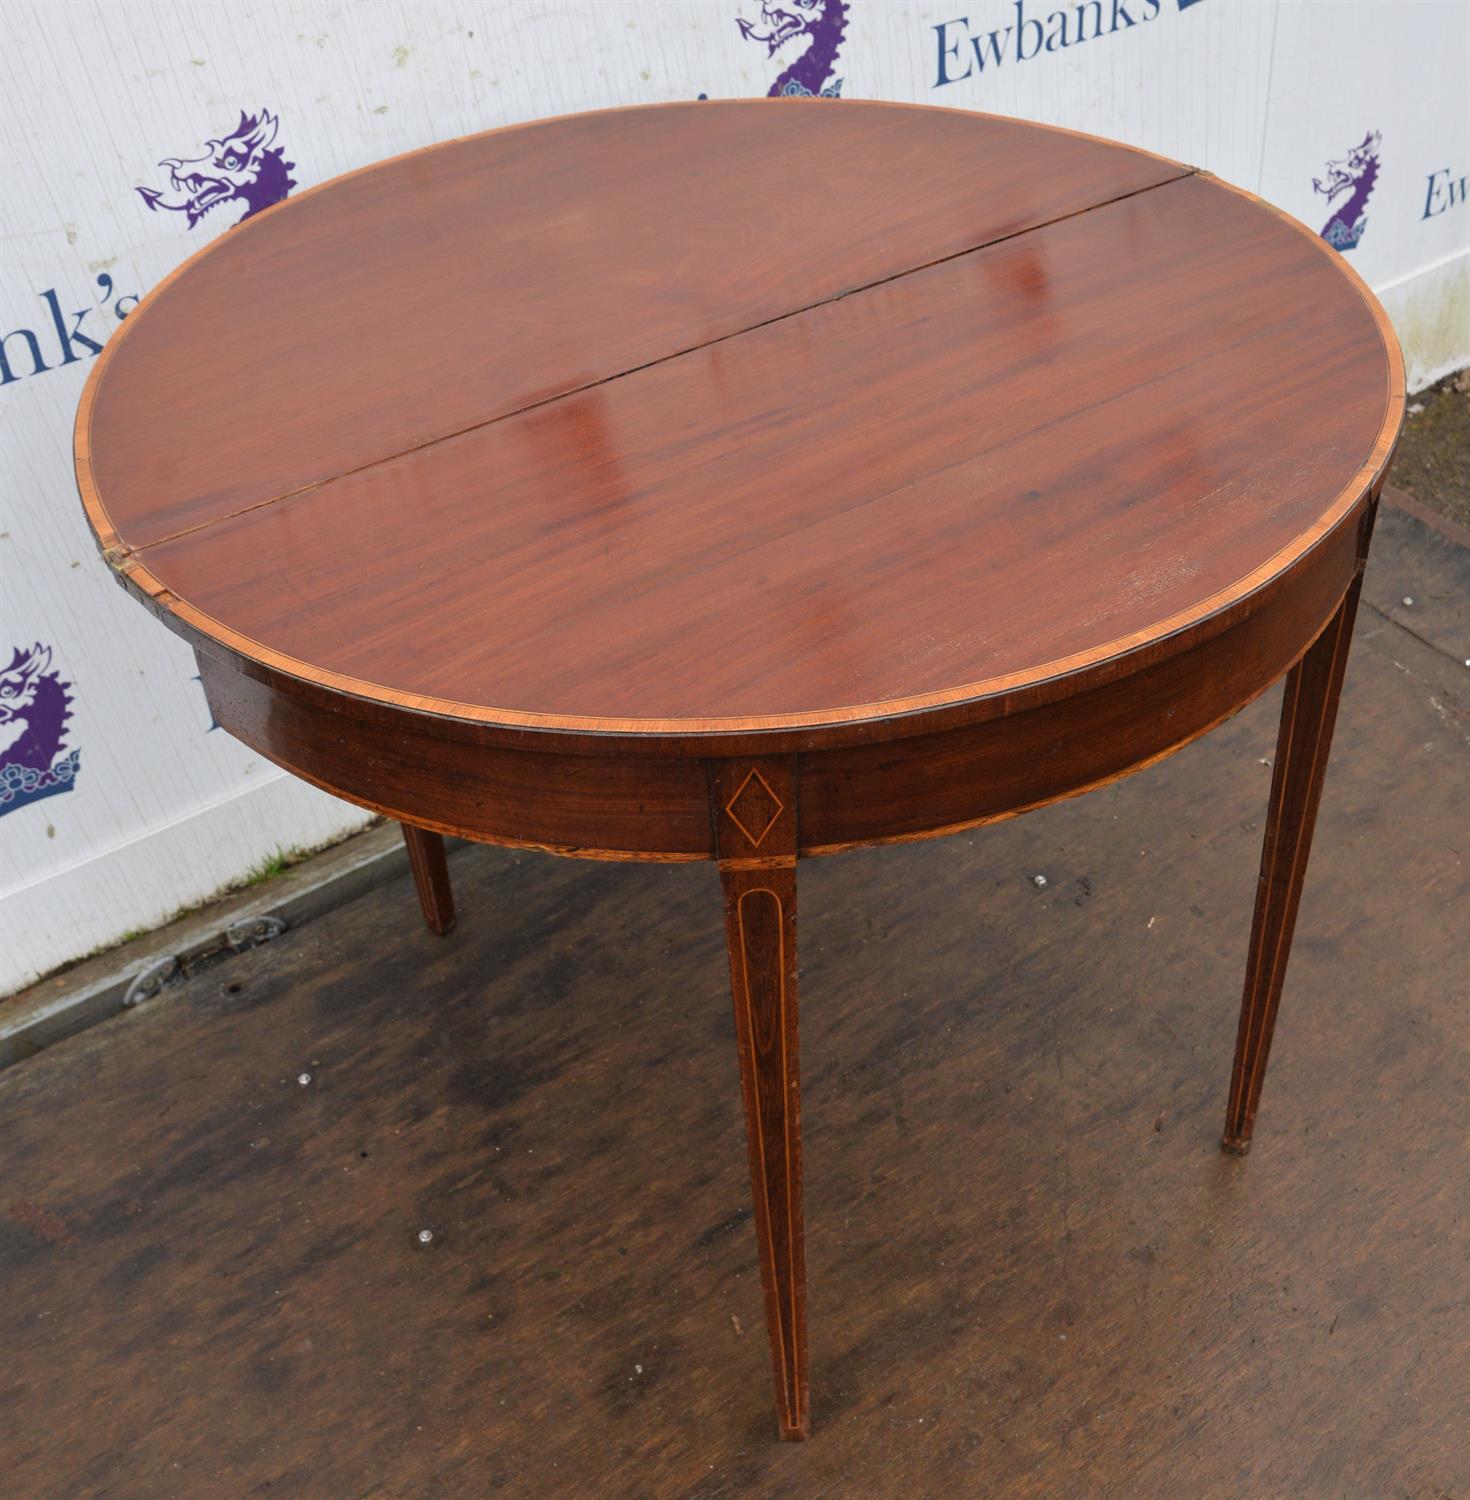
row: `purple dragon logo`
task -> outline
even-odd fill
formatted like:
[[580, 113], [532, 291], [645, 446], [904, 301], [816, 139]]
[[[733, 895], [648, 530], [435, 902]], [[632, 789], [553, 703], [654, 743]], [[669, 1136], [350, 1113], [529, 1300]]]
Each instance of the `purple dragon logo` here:
[[0, 671], [0, 816], [25, 805], [70, 790], [78, 773], [80, 749], [63, 752], [66, 722], [70, 715], [70, 686], [51, 670], [51, 649], [37, 644], [28, 651], [16, 648], [9, 664]]
[[1367, 222], [1365, 207], [1377, 179], [1379, 168], [1378, 151], [1381, 141], [1381, 132], [1369, 131], [1361, 143], [1353, 148], [1340, 160], [1328, 160], [1324, 179], [1313, 178], [1313, 190], [1331, 202], [1345, 193], [1350, 195], [1333, 213], [1321, 232], [1321, 237], [1341, 252], [1354, 248], [1362, 238]]
[[279, 124], [278, 118], [263, 109], [258, 116], [242, 114], [237, 128], [223, 139], [206, 139], [204, 155], [187, 159], [166, 158], [158, 164], [171, 172], [169, 192], [147, 187], [135, 189], [150, 209], [185, 213], [190, 230], [212, 209], [226, 202], [244, 203], [246, 209], [235, 222], [240, 223], [285, 198], [297, 182], [289, 174], [295, 163], [283, 160], [283, 148], [273, 146]]
[[803, 51], [782, 71], [768, 92], [769, 97], [808, 96], [839, 98], [843, 80], [833, 75], [837, 56], [846, 29], [848, 8], [844, 0], [763, 0], [759, 24], [740, 17], [736, 22], [744, 38], [766, 44], [769, 58], [794, 39], [805, 39]]

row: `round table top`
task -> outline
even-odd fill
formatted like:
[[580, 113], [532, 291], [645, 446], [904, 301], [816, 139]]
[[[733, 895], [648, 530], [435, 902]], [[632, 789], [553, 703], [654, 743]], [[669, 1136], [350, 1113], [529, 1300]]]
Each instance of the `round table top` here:
[[142, 301], [97, 361], [77, 419], [76, 455], [82, 499], [111, 565], [191, 639], [346, 695], [513, 728], [665, 737], [796, 728], [828, 743], [896, 714], [953, 715], [1160, 651], [1252, 598], [1342, 520], [1383, 473], [1402, 417], [1401, 357], [1382, 311], [1337, 252], [1257, 199], [1173, 161], [1070, 132], [959, 111], [847, 101], [751, 99], [583, 113], [456, 140], [367, 168], [288, 199], [218, 238]]

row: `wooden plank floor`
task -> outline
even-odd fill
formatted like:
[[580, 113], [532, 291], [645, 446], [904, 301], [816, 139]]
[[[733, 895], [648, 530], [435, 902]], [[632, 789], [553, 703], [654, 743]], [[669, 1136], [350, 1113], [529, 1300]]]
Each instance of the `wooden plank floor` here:
[[1386, 517], [1353, 660], [1254, 1154], [1240, 1161], [1217, 1151], [1273, 742], [1276, 692], [1176, 759], [1101, 793], [977, 833], [803, 866], [802, 953], [815, 1438], [804, 1447], [774, 1444], [715, 876], [711, 868], [595, 865], [475, 847], [452, 857], [460, 928], [441, 941], [420, 928], [407, 878], [0, 1075], [0, 1384], [6, 1500], [406, 1497], [1139, 1497], [1445, 1500], [1470, 1496], [1470, 1008], [1466, 991], [1470, 780], [1470, 555], [1395, 512]]

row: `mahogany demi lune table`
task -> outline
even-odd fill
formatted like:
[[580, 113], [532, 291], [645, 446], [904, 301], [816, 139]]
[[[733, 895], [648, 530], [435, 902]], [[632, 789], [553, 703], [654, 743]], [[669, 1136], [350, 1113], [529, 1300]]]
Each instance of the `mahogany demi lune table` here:
[[797, 859], [973, 827], [1107, 783], [1185, 746], [1289, 673], [1223, 1144], [1248, 1148], [1283, 980], [1377, 497], [1402, 418], [1402, 362], [1384, 313], [1337, 252], [1257, 199], [1179, 163], [1074, 133], [974, 113], [846, 101], [757, 100], [594, 111], [420, 149], [297, 195], [222, 235], [145, 298], [98, 359], [77, 414], [76, 473], [90, 523], [115, 577], [193, 646], [216, 720], [253, 749], [322, 788], [403, 821], [430, 924], [452, 922], [443, 833], [590, 858], [717, 861], [723, 891], [751, 1177], [781, 1435], [809, 1432], [797, 1035]]

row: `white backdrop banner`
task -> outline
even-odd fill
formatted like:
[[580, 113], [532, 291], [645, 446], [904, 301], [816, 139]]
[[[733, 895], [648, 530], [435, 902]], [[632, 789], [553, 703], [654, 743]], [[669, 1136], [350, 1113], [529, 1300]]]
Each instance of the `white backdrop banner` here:
[[[913, 0], [583, 0], [579, 3], [456, 3], [452, 0], [277, 0], [268, 4], [4, 1], [0, 77], [4, 252], [0, 262], [0, 413], [5, 479], [0, 534], [0, 992], [207, 897], [280, 849], [318, 845], [363, 823], [366, 815], [285, 775], [213, 726], [190, 651], [123, 596], [96, 557], [71, 480], [70, 431], [85, 374], [112, 330], [172, 268], [207, 241], [302, 188], [429, 142], [547, 115], [639, 102], [792, 93], [914, 101], [1029, 118], [1110, 136], [1188, 162], [1261, 194], [1323, 235], [1376, 288], [1401, 333], [1412, 389], [1470, 362], [1470, 89], [1470, 6], [1454, 0]], [[771, 193], [781, 192], [781, 162], [771, 162]]]

